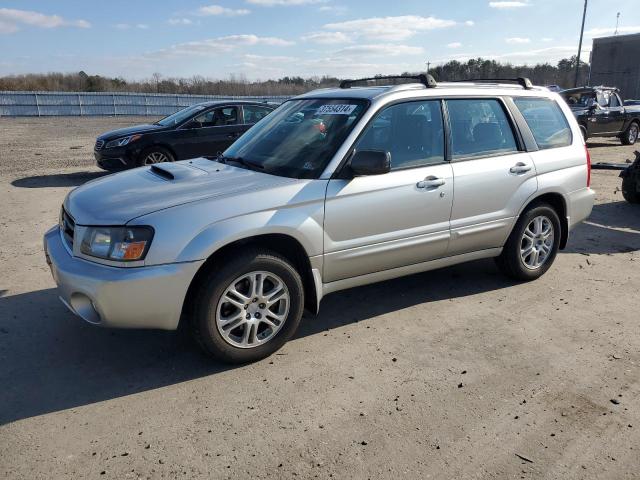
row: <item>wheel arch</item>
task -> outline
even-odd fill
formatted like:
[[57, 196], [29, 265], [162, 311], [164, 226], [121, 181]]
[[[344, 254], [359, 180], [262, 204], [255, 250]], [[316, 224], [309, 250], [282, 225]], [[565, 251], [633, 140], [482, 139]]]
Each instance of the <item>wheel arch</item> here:
[[559, 216], [561, 227], [561, 234], [559, 248], [563, 249], [567, 246], [569, 231], [569, 222], [567, 216], [567, 204], [565, 198], [561, 193], [553, 192], [546, 192], [532, 198], [525, 204], [519, 213], [519, 216], [527, 210], [537, 205], [545, 203], [551, 205]]
[[293, 236], [281, 233], [268, 233], [237, 239], [222, 246], [213, 252], [200, 267], [193, 278], [187, 290], [182, 311], [182, 318], [190, 314], [191, 301], [202, 278], [219, 262], [224, 261], [225, 256], [232, 255], [234, 251], [249, 247], [262, 248], [276, 252], [291, 262], [301, 275], [305, 296], [305, 308], [316, 314], [319, 300], [317, 287], [309, 257], [302, 244]]

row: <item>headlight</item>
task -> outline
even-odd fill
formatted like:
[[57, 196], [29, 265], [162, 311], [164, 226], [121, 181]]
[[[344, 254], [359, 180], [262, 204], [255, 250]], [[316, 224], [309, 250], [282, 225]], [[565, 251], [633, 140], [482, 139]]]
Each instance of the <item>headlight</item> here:
[[88, 227], [81, 242], [81, 252], [86, 255], [99, 258], [115, 261], [135, 261], [144, 259], [150, 245], [154, 232], [151, 227]]
[[137, 140], [143, 136], [139, 134], [136, 135], [133, 135], [113, 140], [106, 143], [105, 148], [111, 148], [124, 146]]

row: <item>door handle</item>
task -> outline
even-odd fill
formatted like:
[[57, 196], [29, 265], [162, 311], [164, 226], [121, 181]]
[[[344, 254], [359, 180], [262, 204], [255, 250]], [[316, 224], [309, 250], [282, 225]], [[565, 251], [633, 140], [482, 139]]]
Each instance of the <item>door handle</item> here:
[[510, 168], [510, 173], [517, 174], [525, 173], [531, 170], [532, 167], [522, 162], [518, 162], [514, 166]]
[[430, 176], [421, 181], [417, 182], [416, 187], [422, 189], [427, 189], [440, 187], [446, 183], [444, 179], [433, 176]]
[[240, 133], [238, 132], [234, 133], [232, 133], [227, 135], [227, 138], [231, 139], [238, 138], [240, 135]]

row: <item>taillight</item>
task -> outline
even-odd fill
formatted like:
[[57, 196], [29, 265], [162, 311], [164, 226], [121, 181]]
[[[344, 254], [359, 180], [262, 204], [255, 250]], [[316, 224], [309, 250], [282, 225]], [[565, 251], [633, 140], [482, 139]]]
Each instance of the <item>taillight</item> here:
[[587, 187], [590, 187], [591, 179], [591, 160], [589, 151], [586, 145], [585, 146], [586, 155], [587, 173]]

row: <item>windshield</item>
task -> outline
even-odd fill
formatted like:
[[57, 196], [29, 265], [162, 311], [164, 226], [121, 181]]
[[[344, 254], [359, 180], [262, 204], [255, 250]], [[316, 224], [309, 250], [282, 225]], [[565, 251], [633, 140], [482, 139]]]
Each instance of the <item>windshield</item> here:
[[307, 100], [293, 100], [285, 103], [269, 115], [260, 121], [224, 152], [224, 158], [231, 161], [236, 160], [241, 165], [251, 165], [269, 174], [297, 178], [318, 178], [368, 106], [368, 101], [360, 99], [309, 99]]
[[206, 107], [202, 105], [194, 105], [183, 109], [156, 122], [156, 124], [163, 126], [173, 126], [177, 125], [191, 116], [200, 111], [205, 109]]

